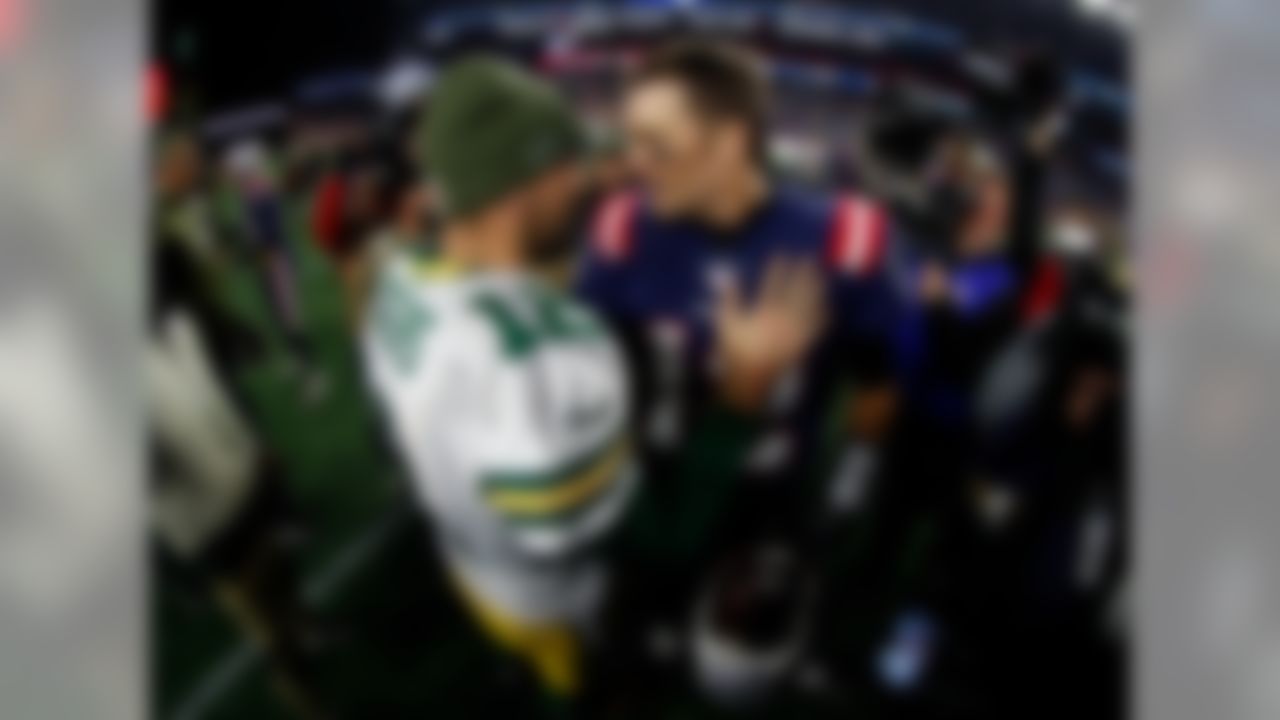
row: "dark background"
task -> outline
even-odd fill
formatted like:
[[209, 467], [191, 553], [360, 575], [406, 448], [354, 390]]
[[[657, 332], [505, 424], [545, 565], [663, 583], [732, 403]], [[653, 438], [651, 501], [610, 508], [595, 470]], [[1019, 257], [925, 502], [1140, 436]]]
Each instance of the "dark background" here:
[[[152, 56], [169, 70], [176, 85], [198, 86], [207, 111], [286, 94], [309, 74], [372, 66], [384, 60], [389, 53], [418, 47], [425, 23], [434, 11], [462, 7], [473, 9], [500, 3], [453, 0], [261, 0], [170, 0], [157, 3], [152, 34]], [[812, 5], [842, 5], [891, 10], [902, 14], [936, 20], [963, 30], [973, 43], [995, 48], [1015, 42], [1021, 45], [1049, 47], [1075, 65], [1122, 84], [1126, 73], [1125, 40], [1112, 27], [1081, 16], [1071, 0], [991, 0], [979, 3], [960, 0], [899, 0], [892, 2], [825, 2]], [[628, 5], [673, 5], [665, 0], [629, 0]]]

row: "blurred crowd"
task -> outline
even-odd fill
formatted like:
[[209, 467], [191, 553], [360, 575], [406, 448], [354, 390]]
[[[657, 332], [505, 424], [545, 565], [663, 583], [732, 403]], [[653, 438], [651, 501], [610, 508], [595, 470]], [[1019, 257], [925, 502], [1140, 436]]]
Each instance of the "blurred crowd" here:
[[[584, 696], [567, 710], [588, 717], [658, 717], [669, 688], [686, 687], [725, 712], [782, 718], [778, 698], [798, 695], [833, 717], [857, 716], [872, 704], [888, 718], [1122, 717], [1127, 636], [1129, 247], [1124, 189], [1084, 168], [1069, 138], [1076, 111], [1066, 69], [1051, 53], [1011, 56], [1008, 76], [939, 93], [904, 72], [855, 97], [771, 76], [759, 151], [770, 185], [833, 209], [834, 230], [794, 229], [822, 236], [832, 266], [876, 273], [836, 300], [867, 331], [814, 366], [814, 403], [752, 429], [749, 450], [723, 492], [689, 496], [677, 483], [716, 485], [718, 430], [695, 427], [717, 402], [678, 359], [702, 352], [697, 329], [676, 330], [665, 314], [702, 311], [662, 307], [640, 319], [623, 287], [676, 285], [679, 272], [621, 275], [599, 255], [686, 232], [642, 220], [626, 231], [626, 197], [680, 203], [697, 179], [678, 169], [684, 149], [635, 116], [632, 73], [649, 47], [598, 62], [544, 62], [542, 68], [590, 131], [594, 151], [579, 231], [535, 260], [541, 271], [606, 316], [630, 358], [642, 481], [659, 489], [639, 499], [623, 541], [597, 549], [614, 570], [615, 588], [594, 631]], [[406, 254], [429, 253], [449, 219], [421, 144], [441, 66], [410, 61], [375, 87], [288, 110], [268, 124], [172, 120], [156, 131], [152, 158], [151, 307], [146, 371], [152, 447], [151, 515], [163, 558], [205, 578], [222, 608], [266, 651], [274, 685], [299, 717], [366, 716], [328, 704], [308, 658], [331, 644], [335, 630], [314, 619], [298, 589], [298, 551], [305, 535], [283, 473], [238, 381], [240, 369], [268, 357], [304, 406], [322, 403], [332, 387], [299, 284], [299, 249], [287, 218], [299, 207], [306, 238], [338, 277], [351, 344], [358, 346], [381, 273]], [[231, 312], [218, 288], [229, 268], [249, 269], [280, 342], [270, 343]], [[686, 230], [730, 247], [734, 230]], [[722, 514], [686, 510], [701, 502], [734, 507]]]

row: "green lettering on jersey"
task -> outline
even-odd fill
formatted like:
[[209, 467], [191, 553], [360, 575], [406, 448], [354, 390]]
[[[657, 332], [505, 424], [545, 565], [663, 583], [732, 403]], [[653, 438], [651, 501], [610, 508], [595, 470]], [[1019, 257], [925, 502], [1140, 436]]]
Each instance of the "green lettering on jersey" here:
[[513, 358], [521, 358], [530, 353], [538, 344], [538, 330], [533, 324], [518, 316], [515, 310], [497, 296], [488, 294], [479, 296], [475, 300], [475, 308], [494, 326], [502, 345], [504, 354]]
[[567, 299], [545, 290], [536, 290], [529, 298], [529, 312], [521, 312], [511, 304], [510, 300], [494, 294], [486, 294], [476, 297], [475, 308], [495, 327], [505, 354], [512, 359], [520, 359], [530, 354], [543, 342], [565, 342], [603, 338], [603, 331], [599, 324], [586, 310]]

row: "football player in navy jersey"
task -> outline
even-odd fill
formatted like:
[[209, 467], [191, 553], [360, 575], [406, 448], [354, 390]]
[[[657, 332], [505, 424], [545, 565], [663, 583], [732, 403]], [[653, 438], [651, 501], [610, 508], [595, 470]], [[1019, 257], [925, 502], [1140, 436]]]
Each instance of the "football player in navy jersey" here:
[[671, 603], [670, 614], [687, 613], [687, 598], [714, 558], [746, 542], [779, 541], [801, 545], [812, 539], [827, 444], [834, 417], [847, 414], [844, 399], [852, 381], [866, 398], [888, 377], [885, 348], [893, 317], [892, 293], [883, 268], [892, 226], [882, 206], [864, 196], [816, 197], [778, 185], [766, 170], [767, 95], [764, 82], [749, 58], [729, 47], [707, 44], [678, 44], [653, 54], [629, 82], [623, 104], [624, 153], [639, 185], [602, 203], [578, 280], [579, 293], [609, 319], [628, 348], [638, 403], [636, 423], [647, 463], [646, 482], [624, 543], [653, 573], [646, 573], [645, 599]]

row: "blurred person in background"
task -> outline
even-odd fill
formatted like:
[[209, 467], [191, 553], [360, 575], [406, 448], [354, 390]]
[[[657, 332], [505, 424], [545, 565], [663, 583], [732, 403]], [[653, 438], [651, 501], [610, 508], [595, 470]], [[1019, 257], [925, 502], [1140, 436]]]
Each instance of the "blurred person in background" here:
[[[149, 491], [152, 523], [166, 556], [190, 573], [209, 583], [215, 598], [239, 628], [266, 653], [274, 684], [287, 705], [301, 717], [324, 718], [307, 671], [305, 618], [294, 564], [301, 535], [289, 512], [280, 472], [249, 420], [232, 382], [235, 371], [254, 356], [259, 339], [218, 303], [205, 276], [199, 251], [161, 219], [152, 229], [150, 310], [144, 367], [152, 465]], [[189, 169], [191, 145], [162, 143], [155, 167], [155, 182], [162, 199], [195, 189], [197, 176], [174, 168]]]
[[1049, 179], [1070, 122], [1072, 109], [1064, 70], [1052, 56], [1042, 52], [1030, 52], [1015, 64], [1012, 87], [1003, 103], [996, 102], [1004, 143], [1008, 149], [1012, 189], [1010, 213], [1009, 253], [1019, 273], [1023, 288], [1030, 284], [1049, 242], [1045, 235], [1049, 211]]
[[1005, 251], [1009, 218], [1010, 182], [998, 156], [981, 139], [963, 134], [944, 144], [938, 192], [948, 198], [940, 204], [953, 206], [938, 225], [895, 247], [892, 260], [895, 285], [906, 309], [897, 329], [896, 354], [907, 380], [905, 401], [909, 409], [924, 413], [951, 427], [964, 427], [969, 417], [963, 390], [972, 386], [974, 375], [1009, 329], [1018, 286], [1016, 272]]
[[237, 229], [245, 241], [264, 296], [285, 343], [290, 374], [297, 378], [305, 399], [314, 404], [327, 395], [329, 380], [319, 364], [306, 322], [305, 313], [299, 291], [298, 264], [292, 249], [284, 204], [266, 148], [257, 139], [245, 138], [235, 142], [226, 150], [223, 167], [233, 204], [233, 216], [237, 221]]
[[284, 147], [281, 152], [281, 187], [284, 192], [297, 197], [303, 197], [315, 190], [326, 168], [326, 160], [331, 153], [334, 134], [325, 118], [303, 108], [293, 110], [285, 129]]
[[766, 169], [769, 103], [764, 79], [751, 58], [733, 46], [693, 41], [663, 47], [642, 63], [627, 85], [623, 101], [624, 148], [640, 190], [610, 198], [600, 211], [579, 280], [579, 292], [608, 318], [631, 353], [648, 482], [624, 543], [634, 592], [626, 594], [638, 619], [621, 610], [627, 647], [647, 647], [651, 640], [684, 627], [695, 593], [718, 557], [757, 545], [812, 550], [820, 524], [819, 481], [826, 418], [844, 402], [842, 384], [853, 378], [868, 395], [887, 384], [887, 343], [894, 302], [882, 266], [893, 225], [882, 207], [864, 196], [818, 197], [778, 184]]
[[582, 697], [586, 642], [594, 624], [610, 576], [596, 545], [617, 523], [638, 480], [628, 432], [629, 396], [621, 354], [595, 314], [539, 277], [538, 259], [572, 235], [570, 224], [585, 187], [580, 158], [585, 139], [566, 105], [550, 86], [501, 61], [475, 57], [458, 61], [440, 77], [423, 133], [444, 220], [434, 257], [400, 256], [381, 271], [362, 341], [368, 377], [428, 517], [453, 585], [478, 626], [501, 649], [524, 660], [550, 697], [571, 706]]
[[[955, 610], [975, 636], [975, 660], [989, 668], [989, 678], [1001, 678], [1008, 690], [991, 695], [998, 717], [1017, 717], [1042, 710], [1045, 696], [1063, 698], [1059, 712], [1073, 716], [1120, 717], [1124, 702], [1117, 676], [1123, 660], [1117, 612], [1124, 583], [1129, 500], [1123, 479], [1127, 468], [1124, 329], [1124, 303], [1113, 285], [1086, 271], [1071, 273], [1053, 310], [1020, 329], [993, 360], [979, 385], [975, 467], [966, 482], [981, 556], [965, 565], [966, 581], [975, 588]], [[1042, 661], [1030, 665], [1022, 659], [1033, 654]]]
[[368, 193], [354, 210], [368, 221], [356, 222], [349, 230], [364, 236], [352, 239], [352, 245], [339, 255], [339, 272], [344, 291], [348, 324], [358, 336], [372, 294], [374, 282], [384, 265], [401, 252], [420, 254], [429, 251], [429, 237], [436, 228], [432, 189], [418, 157], [419, 130], [426, 101], [423, 88], [400, 88], [394, 103], [387, 101], [378, 120], [365, 161], [350, 179], [356, 184], [351, 188], [358, 193]]
[[187, 302], [201, 308], [200, 316], [210, 319], [205, 324], [205, 341], [219, 372], [226, 378], [245, 357], [245, 351], [259, 345], [258, 337], [239, 322], [221, 294], [222, 282], [230, 268], [225, 227], [216, 221], [216, 214], [209, 206], [204, 151], [188, 129], [174, 126], [162, 132], [156, 145], [152, 168], [152, 186], [154, 194], [152, 225], [154, 233], [165, 241], [156, 247], [164, 252], [161, 258], [179, 258]]
[[370, 237], [355, 250], [345, 265], [342, 277], [349, 323], [354, 331], [359, 335], [361, 322], [367, 315], [368, 304], [372, 301], [376, 281], [382, 270], [401, 253], [420, 254], [429, 251], [428, 245], [429, 231], [432, 226], [431, 199], [431, 188], [414, 177], [406, 177], [393, 181], [386, 191], [388, 198], [388, 216], [370, 231]]
[[[329, 167], [320, 177], [313, 200], [310, 218], [312, 236], [335, 269], [342, 287], [348, 325], [356, 331], [368, 294], [373, 260], [381, 254], [370, 245], [389, 238], [388, 233], [404, 236], [418, 234], [425, 226], [429, 197], [416, 186], [416, 165], [406, 158], [400, 134], [386, 136], [370, 131], [345, 140], [335, 148]], [[376, 243], [385, 250], [385, 243]]]
[[375, 185], [371, 167], [362, 151], [362, 139], [354, 139], [334, 130], [326, 154], [317, 173], [315, 190], [308, 218], [308, 223], [312, 238], [318, 248], [334, 265], [341, 275], [344, 265], [370, 225], [374, 213]]
[[199, 269], [199, 278], [206, 292], [212, 292], [222, 277], [229, 260], [226, 244], [204, 191], [207, 185], [205, 162], [199, 140], [188, 128], [174, 127], [161, 132], [155, 151], [152, 179], [155, 192], [155, 201], [152, 208], [154, 223], [171, 239], [182, 244]]
[[[1052, 64], [1045, 61], [1018, 66], [1013, 87], [983, 110], [999, 122], [957, 121], [908, 111], [877, 128], [881, 145], [868, 155], [870, 174], [912, 225], [909, 240], [895, 247], [890, 262], [903, 309], [896, 333], [896, 359], [903, 382], [901, 404], [872, 504], [875, 533], [868, 544], [875, 548], [902, 548], [924, 527], [934, 528], [932, 570], [913, 588], [885, 642], [883, 657], [914, 655], [926, 667], [935, 660], [938, 623], [947, 623], [954, 633], [1001, 583], [999, 572], [975, 575], [996, 562], [986, 541], [985, 522], [1003, 523], [1012, 496], [973, 478], [981, 464], [978, 400], [993, 361], [1028, 322], [1044, 315], [1059, 298], [1062, 278], [1041, 268], [1048, 249], [1045, 176], [1064, 121], [1059, 85]], [[897, 575], [892, 553], [870, 554], [857, 584], [889, 584]], [[915, 168], [902, 173], [885, 172], [886, 157], [896, 152], [915, 156]], [[898, 632], [908, 624], [922, 632]]]
[[[1014, 62], [1009, 87], [978, 92], [976, 116], [964, 122], [932, 122], [935, 140], [920, 142], [925, 162], [918, 187], [924, 201], [916, 205], [913, 242], [903, 243], [893, 263], [905, 311], [898, 331], [896, 358], [904, 378], [903, 411], [899, 423], [881, 515], [893, 519], [881, 525], [905, 531], [909, 523], [899, 511], [918, 516], [963, 506], [956, 477], [972, 466], [975, 443], [975, 398], [982, 375], [997, 353], [1029, 318], [1044, 311], [1033, 306], [1053, 303], [1057, 277], [1044, 278], [1048, 248], [1047, 176], [1066, 121], [1067, 108], [1061, 70], [1048, 56], [1032, 53]], [[929, 117], [916, 117], [916, 124], [930, 125]]]
[[889, 261], [901, 310], [895, 327], [894, 360], [903, 387], [870, 506], [874, 519], [874, 532], [859, 585], [893, 583], [902, 551], [923, 523], [935, 523], [941, 537], [934, 549], [951, 559], [936, 561], [941, 571], [915, 590], [936, 606], [941, 585], [963, 581], [953, 576], [964, 525], [964, 477], [972, 462], [973, 396], [981, 372], [1012, 330], [1015, 319], [1019, 277], [1007, 253], [1010, 182], [999, 157], [984, 140], [967, 129], [945, 135], [937, 150], [926, 224], [918, 224], [909, 239], [895, 246]]

